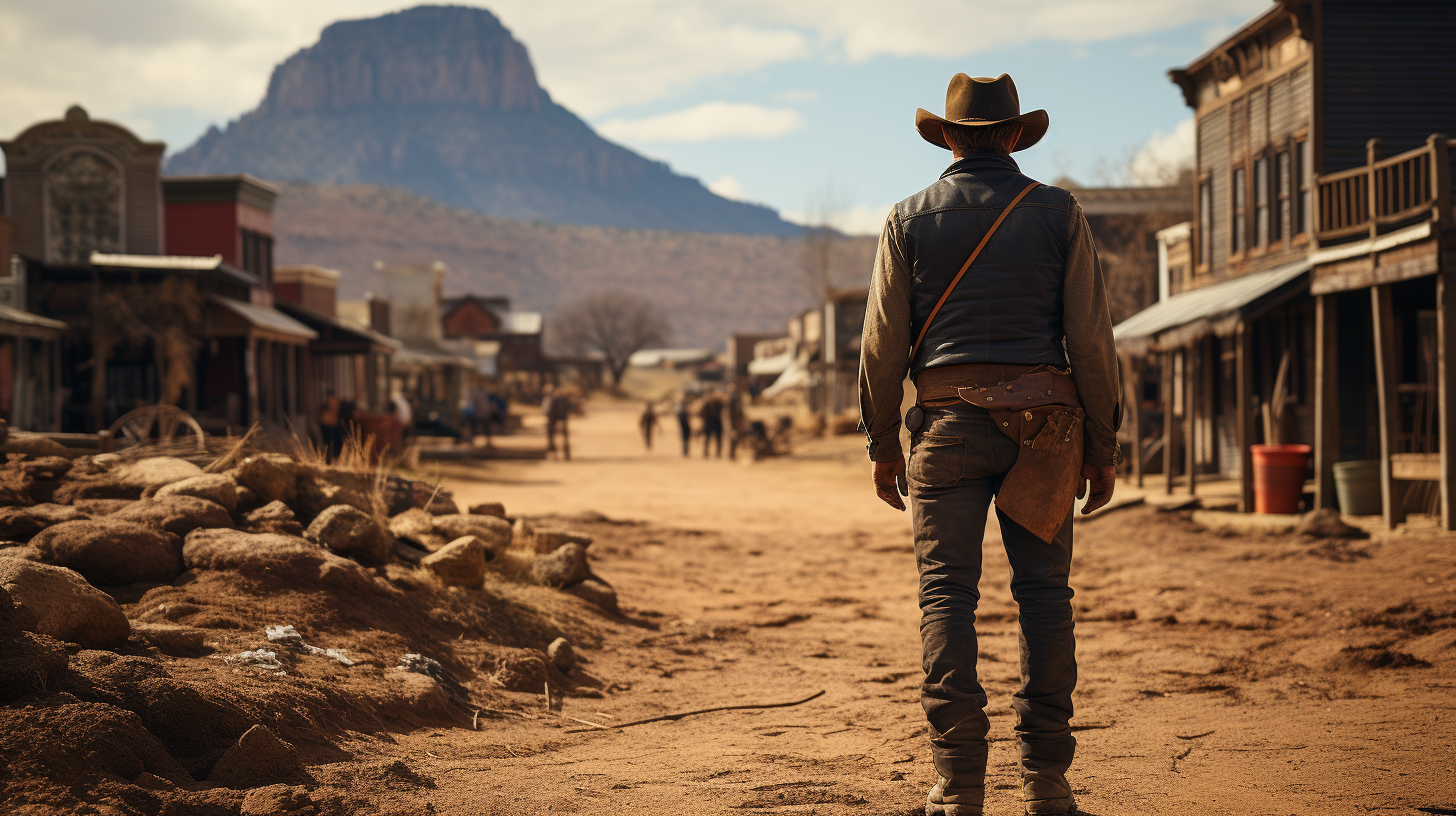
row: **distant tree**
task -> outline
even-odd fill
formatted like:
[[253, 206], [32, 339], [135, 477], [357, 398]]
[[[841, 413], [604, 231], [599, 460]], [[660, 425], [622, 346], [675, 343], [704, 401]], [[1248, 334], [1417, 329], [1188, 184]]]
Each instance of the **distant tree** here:
[[803, 251], [802, 268], [806, 292], [814, 304], [822, 304], [831, 297], [836, 285], [837, 257], [840, 239], [844, 237], [834, 223], [838, 212], [844, 208], [843, 195], [831, 184], [827, 184], [815, 193], [808, 208], [806, 222], [803, 232]]
[[643, 349], [665, 344], [670, 334], [667, 318], [656, 303], [646, 298], [618, 291], [610, 291], [590, 295], [553, 316], [553, 330], [565, 345], [578, 351], [593, 350], [604, 355], [614, 386], [618, 385], [632, 354]]

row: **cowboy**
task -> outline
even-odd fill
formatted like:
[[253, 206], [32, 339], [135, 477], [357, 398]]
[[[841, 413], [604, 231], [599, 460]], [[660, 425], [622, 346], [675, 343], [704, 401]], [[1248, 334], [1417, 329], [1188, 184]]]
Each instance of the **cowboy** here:
[[[909, 495], [918, 568], [924, 677], [921, 693], [938, 780], [929, 793], [926, 813], [965, 816], [982, 814], [989, 728], [986, 693], [977, 678], [975, 615], [988, 509], [993, 497], [1011, 570], [1011, 590], [1020, 610], [1022, 687], [1013, 697], [1026, 814], [1076, 813], [1066, 776], [1076, 744], [1069, 727], [1076, 676], [1070, 587], [1073, 503], [1090, 489], [1083, 513], [1102, 507], [1112, 495], [1120, 413], [1118, 374], [1104, 281], [1087, 223], [1071, 193], [1022, 176], [1010, 154], [1036, 145], [1049, 125], [1044, 109], [1022, 114], [1014, 83], [1007, 74], [991, 79], [958, 74], [949, 82], [945, 118], [918, 109], [915, 126], [924, 139], [953, 153], [954, 161], [934, 184], [894, 206], [880, 237], [865, 321], [860, 379], [861, 413], [877, 496], [900, 511]], [[916, 385], [916, 401], [903, 418], [912, 446], [907, 470], [900, 440], [902, 384], [907, 372]]]

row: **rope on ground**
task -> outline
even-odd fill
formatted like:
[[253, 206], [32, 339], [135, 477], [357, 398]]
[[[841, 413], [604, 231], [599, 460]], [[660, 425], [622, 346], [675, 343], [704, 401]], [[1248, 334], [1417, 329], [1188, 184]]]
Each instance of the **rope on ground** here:
[[602, 730], [612, 730], [663, 721], [675, 721], [690, 716], [723, 711], [753, 709], [765, 709], [791, 707], [804, 704], [824, 695], [827, 691], [821, 690], [800, 700], [790, 702], [761, 704], [747, 704], [712, 707], [670, 714], [613, 725], [592, 728], [570, 729], [565, 733], [584, 733]]

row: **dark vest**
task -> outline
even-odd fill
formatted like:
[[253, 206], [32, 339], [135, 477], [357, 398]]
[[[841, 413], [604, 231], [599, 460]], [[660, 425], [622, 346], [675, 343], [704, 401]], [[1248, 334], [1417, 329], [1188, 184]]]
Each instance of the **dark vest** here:
[[[911, 367], [913, 376], [928, 367], [978, 363], [1067, 366], [1063, 342], [1063, 280], [1072, 194], [1063, 189], [1043, 185], [1030, 192], [1007, 217], [936, 316]], [[896, 205], [895, 213], [904, 233], [904, 254], [912, 276], [912, 338], [917, 337], [931, 309], [1004, 207], [1033, 180], [1021, 174], [1010, 156], [974, 153], [952, 164], [935, 184]]]

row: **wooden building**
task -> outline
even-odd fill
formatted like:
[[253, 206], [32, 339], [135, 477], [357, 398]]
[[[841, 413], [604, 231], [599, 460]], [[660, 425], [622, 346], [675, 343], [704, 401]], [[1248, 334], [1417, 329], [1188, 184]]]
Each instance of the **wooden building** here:
[[316, 332], [317, 336], [309, 342], [304, 367], [303, 397], [306, 413], [310, 420], [318, 415], [328, 394], [333, 393], [342, 400], [353, 402], [358, 410], [380, 412], [390, 411], [391, 357], [404, 344], [366, 326], [349, 323], [338, 317], [337, 285], [340, 275], [339, 271], [311, 265], [285, 265], [274, 268], [274, 295], [276, 308]]
[[252, 293], [266, 306], [273, 288], [273, 249], [272, 212], [279, 189], [249, 175], [222, 175], [218, 176], [170, 177], [162, 179], [166, 231], [165, 254], [183, 256], [220, 256], [223, 262], [251, 273], [260, 281]]
[[[1156, 442], [1169, 492], [1178, 476], [1191, 493], [1200, 478], [1223, 476], [1241, 480], [1240, 508], [1253, 509], [1251, 445], [1263, 442], [1304, 443], [1314, 447], [1310, 504], [1335, 506], [1333, 465], [1340, 460], [1382, 462], [1385, 515], [1394, 524], [1404, 505], [1397, 479], [1408, 479], [1415, 502], [1440, 511], [1450, 530], [1455, 482], [1441, 440], [1447, 439], [1445, 276], [1454, 258], [1448, 248], [1450, 178], [1445, 135], [1456, 130], [1456, 6], [1441, 2], [1279, 2], [1172, 76], [1195, 114], [1197, 147], [1193, 218], [1185, 240], [1170, 228], [1163, 243], [1165, 285], [1160, 302], [1115, 327], [1130, 387], [1130, 421], [1140, 445], [1150, 440], [1137, 409], [1153, 405], [1161, 416]], [[1138, 479], [1146, 459], [1142, 446], [1129, 460]], [[1141, 380], [1146, 373], [1156, 376], [1154, 400]]]

